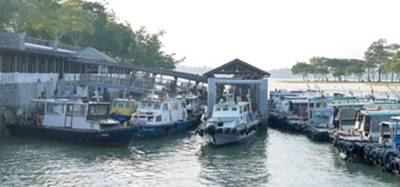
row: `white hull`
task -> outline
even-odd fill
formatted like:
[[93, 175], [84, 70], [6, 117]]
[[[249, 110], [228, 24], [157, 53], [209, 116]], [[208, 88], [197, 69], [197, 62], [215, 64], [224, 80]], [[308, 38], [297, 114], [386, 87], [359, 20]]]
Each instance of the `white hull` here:
[[[240, 133], [232, 134], [228, 134], [224, 132], [219, 133], [215, 133], [214, 135], [205, 134], [206, 141], [211, 144], [218, 146], [223, 145], [235, 143], [246, 140], [256, 134], [256, 132], [261, 128], [255, 128], [257, 129], [253, 130], [247, 134], [245, 132], [242, 136]], [[260, 121], [259, 120], [255, 120], [248, 126], [255, 126], [259, 125]]]
[[214, 145], [218, 146], [223, 145], [230, 144], [242, 141], [250, 137], [256, 133], [256, 131], [253, 131], [248, 134], [240, 135], [227, 134], [223, 133], [216, 133], [216, 134], [212, 136], [207, 134], [205, 137], [207, 141], [208, 142]]

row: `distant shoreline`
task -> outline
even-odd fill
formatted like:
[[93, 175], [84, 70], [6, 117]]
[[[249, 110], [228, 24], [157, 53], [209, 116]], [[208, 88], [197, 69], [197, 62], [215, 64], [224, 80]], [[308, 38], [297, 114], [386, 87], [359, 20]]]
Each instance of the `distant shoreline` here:
[[273, 79], [276, 80], [278, 82], [284, 83], [297, 84], [307, 84], [305, 83], [314, 84], [362, 84], [374, 86], [388, 86], [386, 85], [395, 86], [400, 86], [400, 82], [368, 82], [346, 81], [341, 82], [337, 81], [307, 81], [297, 80], [279, 79]]

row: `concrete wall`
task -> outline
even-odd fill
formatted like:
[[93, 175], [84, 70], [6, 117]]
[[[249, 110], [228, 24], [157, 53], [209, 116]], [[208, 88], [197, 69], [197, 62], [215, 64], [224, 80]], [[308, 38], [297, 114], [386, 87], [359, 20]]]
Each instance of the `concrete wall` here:
[[16, 111], [14, 110], [20, 107], [24, 107], [30, 100], [34, 98], [38, 98], [41, 94], [44, 91], [48, 97], [52, 97], [54, 95], [54, 91], [56, 87], [56, 81], [49, 81], [47, 82], [24, 83], [18, 83], [0, 84], [0, 106], [3, 106], [10, 110]]

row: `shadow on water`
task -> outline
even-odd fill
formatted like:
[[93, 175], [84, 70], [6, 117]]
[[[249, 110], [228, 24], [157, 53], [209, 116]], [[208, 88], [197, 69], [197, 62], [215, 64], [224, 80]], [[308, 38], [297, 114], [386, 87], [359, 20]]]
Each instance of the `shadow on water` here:
[[247, 141], [242, 143], [219, 147], [208, 145], [203, 145], [200, 150], [198, 158], [201, 164], [200, 178], [202, 184], [209, 185], [238, 186], [251, 186], [265, 184], [268, 182], [269, 174], [266, 166], [267, 158], [266, 149], [265, 145], [267, 140], [268, 135], [267, 131], [263, 129], [263, 131], [259, 132]]

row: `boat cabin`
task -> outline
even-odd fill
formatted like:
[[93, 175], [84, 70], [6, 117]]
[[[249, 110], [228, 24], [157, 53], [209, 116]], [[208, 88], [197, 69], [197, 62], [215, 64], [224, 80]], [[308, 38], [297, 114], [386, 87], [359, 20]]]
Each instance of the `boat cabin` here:
[[110, 111], [112, 118], [117, 120], [120, 121], [125, 121], [129, 120], [132, 114], [136, 111], [138, 104], [138, 102], [137, 101], [133, 99], [123, 98], [117, 98], [112, 101], [111, 107], [111, 111]]
[[212, 113], [212, 117], [207, 121], [208, 125], [215, 125], [216, 127], [220, 127], [233, 128], [237, 126], [235, 125], [243, 125], [247, 123], [252, 119], [253, 115], [249, 102], [240, 102], [236, 103], [230, 102], [226, 102], [228, 103], [220, 103], [215, 105]]
[[362, 110], [357, 114], [356, 121], [354, 128], [354, 130], [355, 130], [360, 133], [362, 141], [363, 140], [378, 141], [380, 136], [379, 137], [380, 131], [380, 125], [382, 121], [387, 121], [391, 119], [391, 117], [398, 116], [400, 115], [400, 110], [379, 110], [379, 108], [375, 109]]
[[379, 143], [383, 145], [392, 147], [393, 150], [398, 150], [400, 146], [400, 123], [399, 125], [400, 117], [398, 116], [394, 117], [393, 116], [391, 121], [385, 121], [381, 122], [380, 127], [380, 132]]
[[187, 119], [187, 111], [186, 104], [185, 100], [181, 99], [165, 99], [167, 100], [159, 99], [152, 99], [150, 100], [145, 100], [139, 103], [137, 110], [132, 116], [131, 120], [135, 123], [158, 124], [168, 123]]
[[333, 102], [331, 97], [317, 97], [315, 98], [308, 99], [308, 124], [309, 124], [316, 127], [324, 127], [329, 128], [332, 126], [333, 122], [333, 108], [329, 107], [329, 103]]
[[38, 104], [39, 111], [37, 112], [35, 117], [37, 125], [41, 125], [49, 127], [69, 128], [76, 129], [93, 129], [97, 130], [119, 126], [119, 122], [114, 120], [108, 119], [110, 103], [106, 102], [90, 102], [74, 101], [63, 99], [56, 100], [52, 99], [38, 99], [33, 101], [37, 106]]

